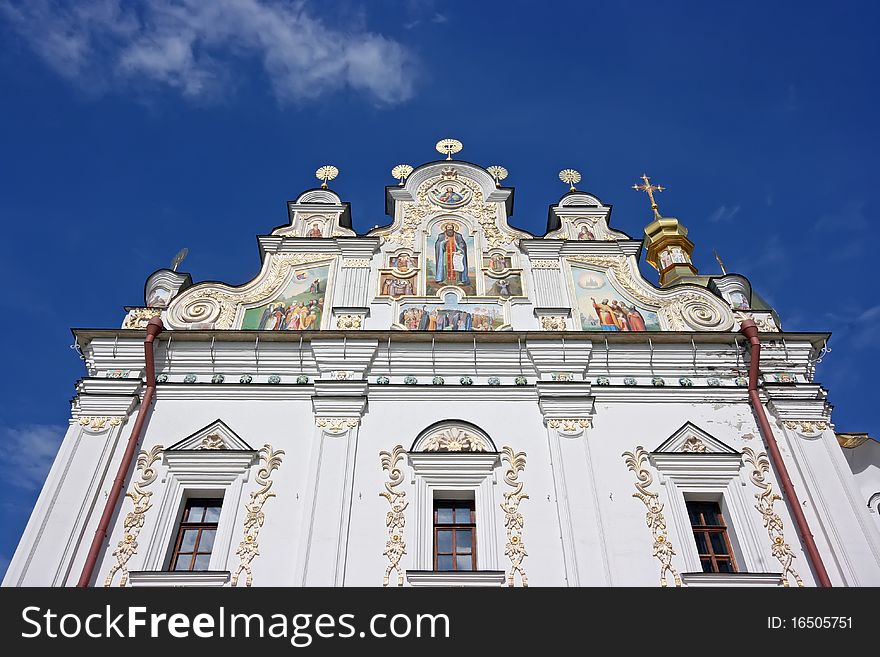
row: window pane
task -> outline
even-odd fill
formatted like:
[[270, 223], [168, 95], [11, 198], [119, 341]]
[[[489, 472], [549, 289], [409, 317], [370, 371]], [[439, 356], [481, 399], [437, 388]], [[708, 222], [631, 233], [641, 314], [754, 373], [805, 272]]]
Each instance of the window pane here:
[[711, 535], [712, 548], [714, 553], [717, 554], [724, 555], [728, 553], [728, 549], [722, 532], [713, 532]]
[[462, 571], [468, 571], [473, 570], [473, 564], [471, 555], [460, 555], [456, 557], [456, 562], [457, 570]]
[[198, 503], [194, 504], [191, 503], [188, 507], [188, 513], [186, 519], [187, 522], [201, 522], [204, 512], [204, 506]]
[[452, 530], [437, 530], [437, 553], [450, 553], [454, 550], [452, 548], [453, 542], [453, 534]]
[[205, 511], [204, 522], [209, 523], [216, 523], [219, 521], [221, 506], [219, 502], [214, 506], [208, 506]]
[[437, 524], [452, 524], [454, 521], [453, 513], [453, 509], [449, 507], [437, 507]]
[[699, 511], [695, 504], [689, 502], [687, 505], [690, 521], [692, 526], [700, 526], [702, 522]]
[[710, 573], [714, 571], [712, 564], [711, 559], [701, 559], [701, 563], [703, 572]]
[[460, 554], [470, 554], [472, 549], [472, 531], [468, 530], [460, 529], [456, 531], [456, 552]]
[[709, 553], [707, 540], [704, 532], [694, 532], [694, 535], [698, 553], [701, 554], [707, 554]]
[[189, 570], [190, 565], [192, 561], [192, 555], [188, 554], [182, 554], [177, 557], [176, 563], [173, 570], [178, 571], [185, 571]]
[[449, 571], [453, 570], [453, 556], [437, 556], [437, 571]]
[[464, 507], [458, 506], [455, 513], [456, 519], [456, 523], [461, 524], [469, 524], [471, 521], [471, 511], [469, 507]]
[[705, 504], [703, 511], [704, 520], [706, 525], [717, 525], [721, 524], [720, 514], [716, 504]]
[[200, 554], [195, 556], [195, 563], [193, 569], [195, 571], [202, 571], [207, 570], [209, 566], [210, 554]]
[[718, 572], [724, 573], [728, 573], [735, 572], [733, 565], [731, 561], [726, 559], [717, 559], [716, 562], [718, 566]]
[[192, 552], [194, 549], [199, 530], [191, 529], [185, 529], [179, 550], [181, 552]]
[[210, 553], [213, 547], [216, 531], [213, 529], [206, 529], [202, 531], [198, 546], [198, 552]]

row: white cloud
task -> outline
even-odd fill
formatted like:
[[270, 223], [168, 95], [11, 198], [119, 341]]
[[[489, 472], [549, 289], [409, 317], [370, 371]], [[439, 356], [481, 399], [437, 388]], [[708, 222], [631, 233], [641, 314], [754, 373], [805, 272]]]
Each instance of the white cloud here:
[[64, 427], [53, 425], [31, 424], [16, 428], [8, 427], [0, 427], [0, 471], [6, 483], [29, 490], [36, 490], [41, 487], [52, 464], [65, 433]]
[[709, 223], [723, 223], [731, 220], [739, 213], [741, 206], [737, 205], [729, 208], [725, 205], [720, 205], [708, 218]]
[[167, 86], [188, 98], [209, 99], [226, 92], [235, 81], [234, 64], [259, 61], [277, 98], [283, 102], [303, 102], [346, 88], [362, 92], [381, 105], [402, 102], [413, 96], [415, 75], [413, 55], [397, 41], [361, 28], [346, 31], [329, 26], [311, 13], [305, 3], [276, 0], [156, 0], [137, 6], [122, 0], [93, 0], [63, 6], [50, 0], [0, 0], [0, 15], [8, 20], [36, 53], [57, 73], [91, 91], [120, 86], [148, 89]]

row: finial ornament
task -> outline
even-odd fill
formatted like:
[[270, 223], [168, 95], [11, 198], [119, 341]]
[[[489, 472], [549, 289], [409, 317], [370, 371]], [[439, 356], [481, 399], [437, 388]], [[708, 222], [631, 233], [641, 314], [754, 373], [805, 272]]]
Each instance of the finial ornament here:
[[505, 179], [508, 175], [507, 169], [501, 166], [497, 165], [492, 165], [487, 168], [487, 171], [495, 178], [496, 186], [500, 186], [500, 181]]
[[631, 187], [638, 191], [643, 191], [647, 193], [651, 203], [651, 207], [654, 213], [656, 219], [660, 219], [661, 217], [653, 192], [662, 192], [665, 188], [659, 185], [652, 185], [649, 178], [645, 173], [641, 177], [645, 184], [636, 184]]
[[171, 265], [171, 270], [175, 272], [181, 263], [188, 254], [188, 248], [184, 247], [185, 248], [180, 249], [173, 259]]
[[718, 250], [713, 249], [714, 256], [720, 267], [723, 275], [727, 275], [727, 271], [725, 266], [720, 256], [717, 251]]
[[325, 189], [329, 188], [327, 182], [336, 178], [340, 172], [334, 165], [324, 165], [317, 169], [315, 174], [317, 179], [322, 180], [321, 188]]
[[401, 186], [403, 185], [405, 180], [413, 171], [413, 167], [407, 164], [398, 164], [392, 169], [391, 174], [394, 178], [398, 179]]
[[436, 143], [435, 149], [442, 154], [446, 154], [446, 160], [452, 160], [452, 154], [460, 152], [463, 147], [463, 143], [455, 139], [443, 139]]
[[575, 184], [581, 181], [581, 173], [573, 169], [564, 169], [559, 172], [560, 180], [570, 185], [570, 191], [576, 191]]

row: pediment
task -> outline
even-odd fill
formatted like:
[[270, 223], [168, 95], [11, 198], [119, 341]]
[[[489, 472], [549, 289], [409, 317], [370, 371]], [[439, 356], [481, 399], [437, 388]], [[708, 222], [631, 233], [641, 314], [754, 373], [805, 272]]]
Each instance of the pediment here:
[[253, 448], [221, 420], [217, 419], [211, 423], [168, 448], [166, 451], [239, 451], [254, 452]]
[[692, 423], [687, 422], [654, 450], [653, 454], [722, 454], [739, 456], [739, 452]]

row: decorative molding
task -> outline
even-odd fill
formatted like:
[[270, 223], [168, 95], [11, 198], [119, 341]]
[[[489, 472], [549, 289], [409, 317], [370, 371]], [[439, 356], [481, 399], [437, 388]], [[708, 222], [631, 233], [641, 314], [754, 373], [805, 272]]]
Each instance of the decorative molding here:
[[405, 517], [404, 513], [409, 503], [404, 501], [406, 493], [394, 489], [404, 481], [403, 472], [398, 465], [405, 451], [402, 445], [396, 445], [391, 452], [380, 451], [379, 455], [383, 471], [387, 472], [389, 481], [384, 484], [385, 491], [380, 492], [379, 496], [384, 497], [390, 505], [390, 509], [386, 515], [386, 525], [389, 535], [383, 554], [389, 561], [383, 580], [383, 587], [388, 587], [390, 576], [394, 570], [397, 574], [398, 586], [402, 588], [404, 581], [404, 573], [399, 561], [406, 552], [406, 545], [404, 539]]
[[779, 561], [783, 568], [781, 579], [784, 586], [789, 587], [789, 576], [793, 577], [798, 587], [804, 587], [803, 582], [791, 565], [795, 557], [791, 548], [785, 541], [783, 533], [783, 522], [780, 516], [773, 509], [775, 501], [783, 498], [774, 492], [772, 484], [766, 480], [766, 475], [769, 471], [769, 461], [766, 452], [756, 453], [751, 447], [745, 447], [743, 451], [743, 458], [745, 463], [751, 466], [750, 479], [761, 491], [754, 495], [759, 502], [754, 506], [762, 515], [764, 526], [767, 530], [771, 540], [771, 553]]
[[545, 269], [558, 270], [561, 268], [561, 264], [559, 260], [551, 259], [538, 259], [530, 261], [532, 269]]
[[98, 432], [103, 431], [108, 428], [108, 424], [113, 427], [119, 426], [124, 422], [126, 418], [121, 416], [83, 416], [78, 419], [78, 422], [83, 428], [92, 432]]
[[682, 446], [682, 452], [691, 453], [706, 453], [707, 449], [705, 444], [698, 436], [691, 436], [687, 438]]
[[244, 536], [235, 554], [240, 557], [240, 563], [231, 578], [231, 586], [236, 588], [241, 572], [247, 573], [246, 586], [250, 587], [253, 581], [251, 565], [254, 559], [259, 555], [258, 542], [258, 535], [265, 521], [265, 514], [262, 509], [266, 501], [276, 494], [270, 490], [273, 483], [270, 478], [273, 471], [281, 465], [281, 457], [286, 453], [282, 450], [274, 451], [270, 445], [266, 444], [259, 451], [259, 456], [263, 464], [257, 472], [255, 479], [260, 488], [250, 494], [250, 501], [245, 504], [246, 514], [244, 525]]
[[580, 433], [583, 429], [592, 428], [592, 423], [591, 418], [551, 418], [547, 423], [550, 428], [556, 429], [561, 433], [571, 434]]
[[829, 424], [825, 421], [803, 420], [786, 420], [783, 423], [786, 428], [797, 431], [799, 433], [806, 436], [816, 435], [829, 428]]
[[481, 437], [460, 427], [450, 426], [431, 435], [422, 442], [422, 451], [429, 452], [488, 452], [488, 446], [485, 440]]
[[410, 586], [419, 587], [504, 587], [506, 575], [504, 571], [485, 570], [471, 571], [421, 571], [407, 570], [406, 575], [406, 581]]
[[737, 322], [741, 323], [748, 319], [754, 320], [760, 332], [779, 332], [780, 330], [770, 313], [760, 315], [752, 312], [735, 311], [734, 316]]
[[637, 446], [633, 452], [624, 452], [622, 455], [628, 468], [636, 474], [637, 480], [635, 485], [637, 492], [632, 495], [641, 500], [647, 508], [646, 523], [651, 530], [654, 539], [653, 550], [653, 556], [659, 560], [661, 565], [660, 576], [660, 584], [664, 587], [668, 586], [667, 572], [671, 574], [677, 587], [682, 585], [681, 578], [671, 563], [672, 557], [676, 554], [671, 543], [667, 537], [666, 524], [663, 512], [664, 507], [657, 493], [647, 490], [653, 481], [653, 477], [646, 467], [648, 460], [648, 452], [641, 446]]
[[162, 311], [160, 308], [140, 307], [130, 309], [123, 322], [121, 329], [145, 329], [149, 321], [155, 317], [161, 316]]
[[212, 433], [203, 438], [196, 449], [203, 450], [224, 450], [228, 448], [222, 436], [217, 433]]
[[505, 445], [502, 449], [502, 458], [508, 465], [504, 475], [504, 482], [515, 489], [504, 493], [504, 502], [500, 505], [505, 514], [505, 526], [507, 530], [507, 542], [504, 553], [511, 561], [510, 570], [507, 577], [508, 587], [515, 587], [515, 574], [519, 573], [523, 587], [528, 587], [528, 579], [522, 564], [523, 559], [528, 556], [522, 537], [524, 522], [523, 516], [519, 511], [519, 504], [524, 499], [528, 499], [528, 495], [522, 492], [524, 483], [518, 480], [518, 473], [524, 470], [526, 463], [526, 452], [515, 453], [511, 447]]
[[367, 258], [344, 258], [342, 264], [342, 268], [367, 268], [371, 267], [371, 259]]
[[558, 330], [565, 330], [567, 327], [566, 317], [559, 315], [548, 315], [541, 317], [541, 325], [543, 330], [553, 331]]
[[355, 417], [345, 417], [341, 418], [335, 417], [316, 417], [316, 425], [329, 433], [341, 433], [347, 430], [358, 426], [360, 419]]
[[360, 329], [362, 325], [362, 315], [346, 314], [337, 317], [336, 328], [341, 329]]
[[223, 587], [229, 580], [231, 574], [227, 571], [132, 571], [128, 574], [131, 588], [144, 587]]
[[135, 469], [140, 473], [140, 479], [133, 484], [133, 489], [125, 495], [132, 500], [133, 509], [126, 514], [123, 524], [124, 536], [111, 555], [118, 561], [111, 568], [105, 579], [104, 586], [111, 587], [116, 572], [122, 572], [119, 587], [125, 587], [128, 581], [128, 561], [137, 553], [138, 545], [137, 539], [144, 525], [144, 517], [146, 513], [152, 506], [151, 497], [153, 492], [143, 490], [157, 478], [157, 472], [153, 466], [160, 457], [164, 447], [156, 444], [149, 452], [141, 451], [138, 456]]

